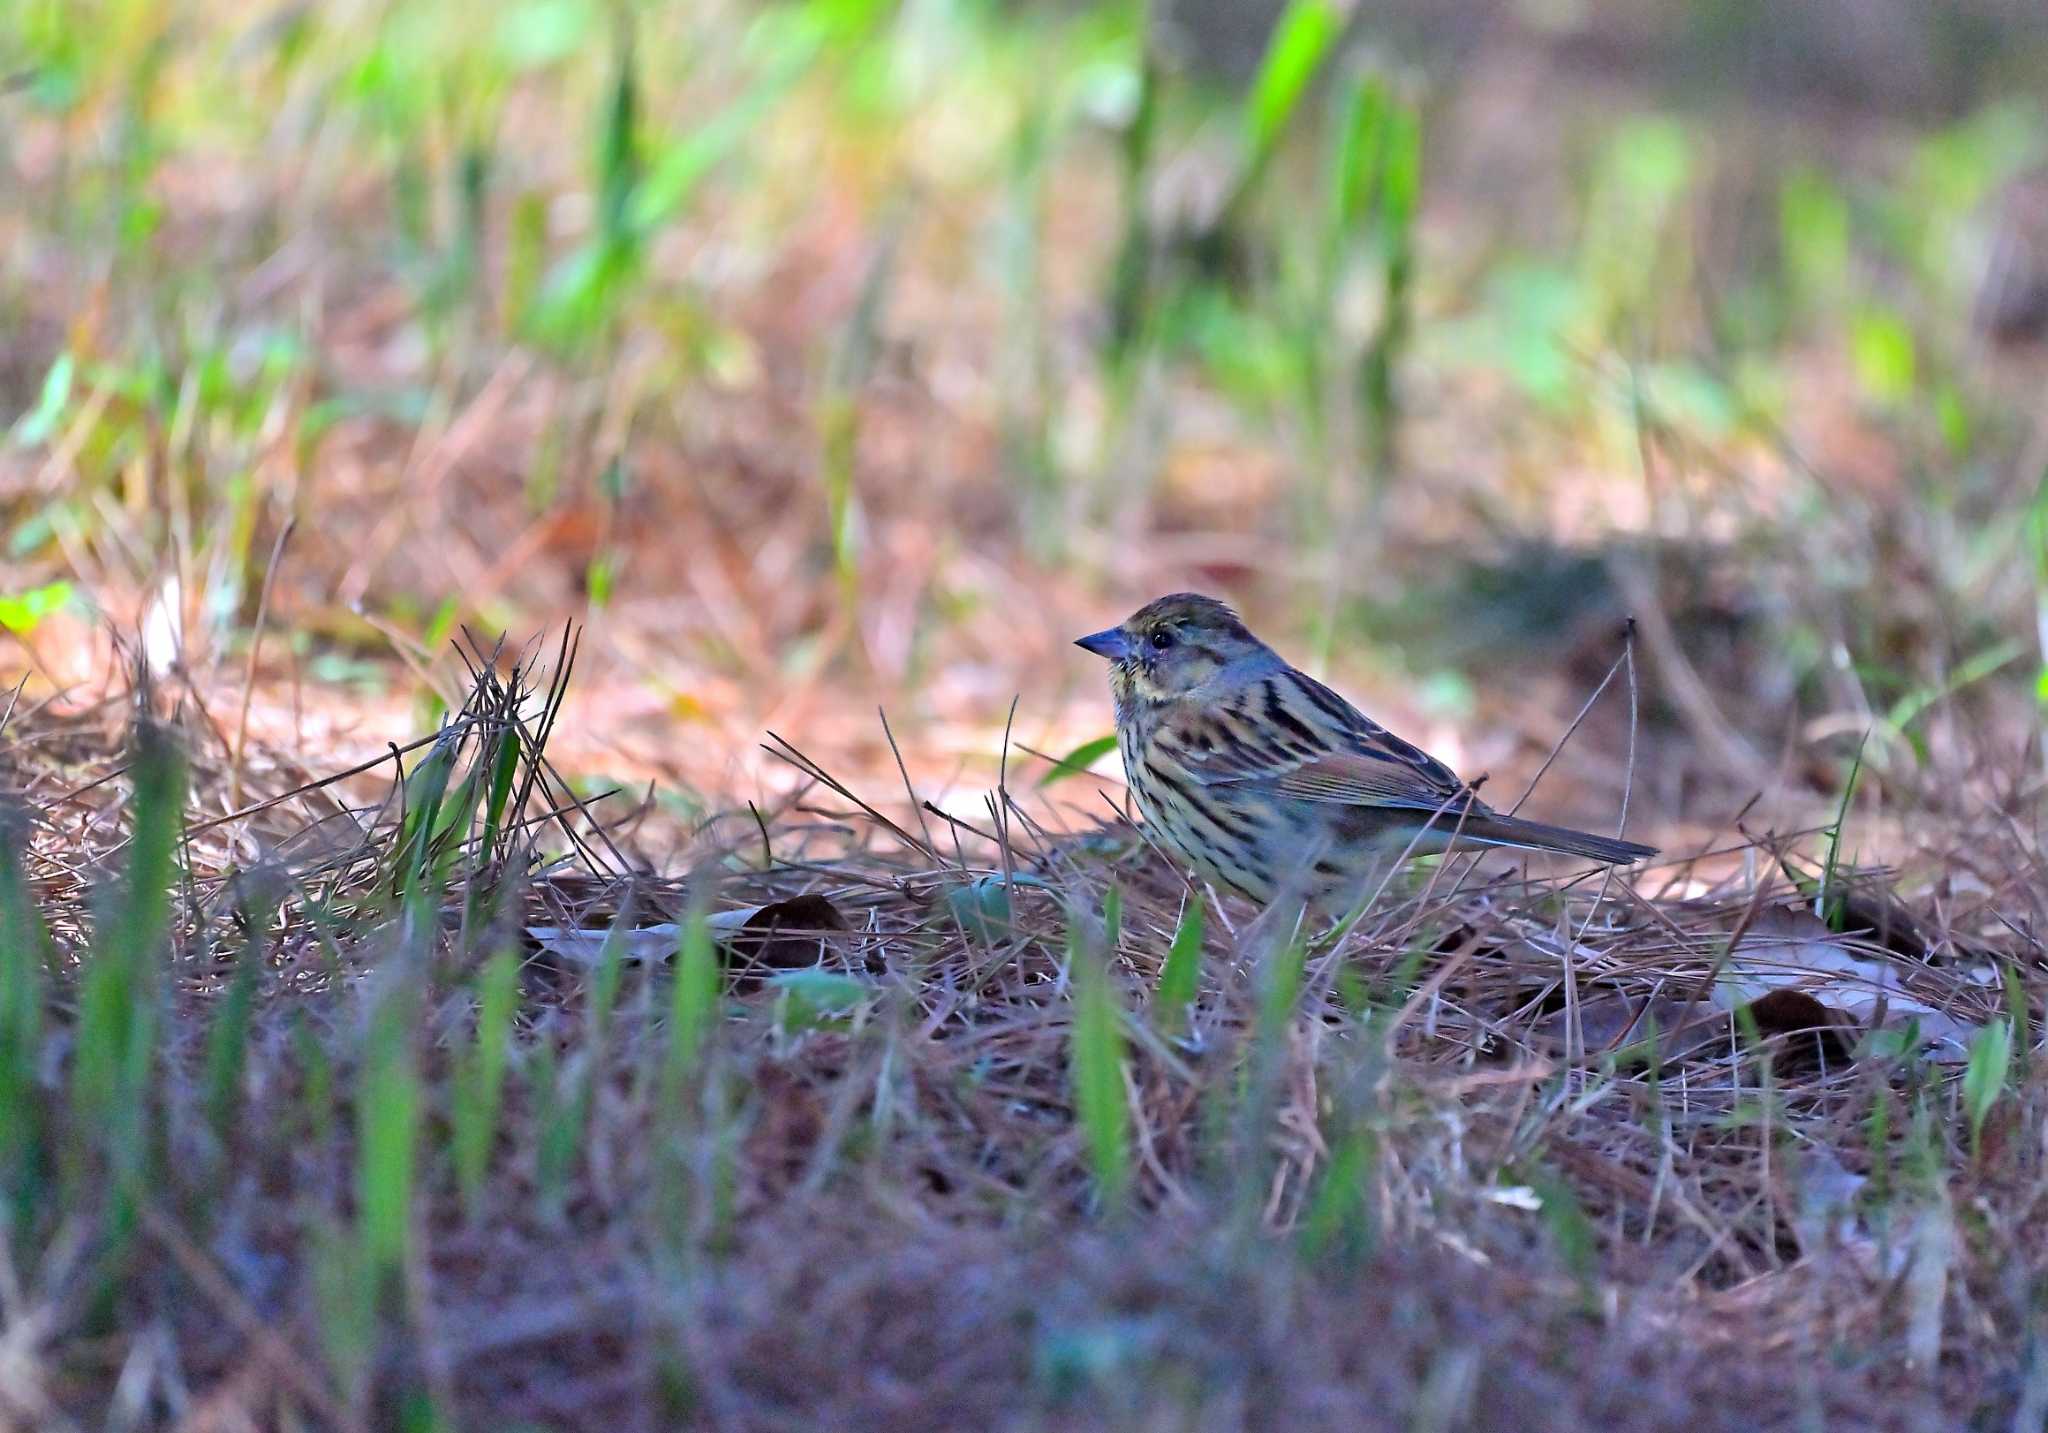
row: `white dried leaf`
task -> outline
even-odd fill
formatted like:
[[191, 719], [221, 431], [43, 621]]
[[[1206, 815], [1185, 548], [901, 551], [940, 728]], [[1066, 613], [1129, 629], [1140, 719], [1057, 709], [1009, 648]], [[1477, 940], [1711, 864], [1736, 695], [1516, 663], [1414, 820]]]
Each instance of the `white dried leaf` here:
[[[732, 945], [743, 936], [755, 937], [763, 933], [754, 926], [757, 921], [770, 927], [778, 923], [808, 927], [838, 928], [840, 917], [822, 897], [810, 896], [711, 913], [704, 920], [712, 939], [722, 945]], [[594, 966], [602, 961], [609, 929], [534, 926], [526, 928], [528, 936], [548, 952], [569, 963]], [[630, 961], [667, 961], [678, 949], [681, 927], [675, 922], [663, 922], [622, 932], [622, 959]]]
[[1780, 909], [1763, 912], [1732, 954], [1712, 995], [1715, 1005], [1731, 1012], [1779, 990], [1795, 990], [1866, 1030], [1876, 1026], [1881, 1014], [1885, 1028], [1895, 1028], [1916, 1020], [1928, 1058], [1947, 1063], [1963, 1061], [1981, 1024], [1958, 1017], [1904, 989], [1893, 961], [1855, 950], [1809, 911]]
[[[528, 936], [550, 953], [570, 963], [594, 966], [601, 962], [610, 932], [604, 929], [592, 929], [534, 926], [526, 928]], [[666, 960], [676, 949], [678, 928], [673, 922], [622, 932], [622, 958], [628, 960]]]

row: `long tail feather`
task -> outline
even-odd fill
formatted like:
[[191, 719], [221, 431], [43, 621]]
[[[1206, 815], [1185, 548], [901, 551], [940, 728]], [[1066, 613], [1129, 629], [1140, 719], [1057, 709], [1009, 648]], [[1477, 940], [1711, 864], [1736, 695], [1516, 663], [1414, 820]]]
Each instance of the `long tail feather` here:
[[1603, 864], [1618, 865], [1632, 864], [1658, 854], [1657, 848], [1591, 833], [1504, 816], [1493, 815], [1467, 819], [1458, 839], [1506, 847], [1547, 851], [1583, 857]]

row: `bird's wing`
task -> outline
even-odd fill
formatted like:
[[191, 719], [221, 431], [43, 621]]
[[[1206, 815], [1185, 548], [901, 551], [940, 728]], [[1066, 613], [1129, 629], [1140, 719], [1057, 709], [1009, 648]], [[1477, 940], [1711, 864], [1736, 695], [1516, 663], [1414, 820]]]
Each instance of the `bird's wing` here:
[[1259, 784], [1296, 799], [1455, 814], [1469, 805], [1474, 815], [1487, 810], [1446, 765], [1370, 720], [1333, 691], [1299, 672], [1275, 673], [1222, 699], [1204, 702], [1165, 725], [1160, 733], [1179, 764], [1198, 780], [1211, 785]]

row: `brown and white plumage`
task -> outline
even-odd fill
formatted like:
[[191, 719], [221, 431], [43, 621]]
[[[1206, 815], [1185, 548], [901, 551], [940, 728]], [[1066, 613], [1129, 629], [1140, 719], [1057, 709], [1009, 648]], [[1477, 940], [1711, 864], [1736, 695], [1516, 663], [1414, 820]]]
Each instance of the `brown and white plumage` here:
[[1263, 903], [1289, 890], [1325, 907], [1348, 904], [1372, 891], [1402, 854], [1427, 854], [1466, 844], [1558, 852], [1608, 864], [1633, 863], [1656, 853], [1652, 847], [1502, 815], [1492, 810], [1443, 763], [1370, 720], [1331, 689], [1293, 668], [1245, 628], [1232, 609], [1210, 597], [1183, 593], [1156, 599], [1118, 627], [1079, 640], [1079, 645], [1110, 660], [1120, 751], [1141, 812], [1164, 843], [1209, 876]]

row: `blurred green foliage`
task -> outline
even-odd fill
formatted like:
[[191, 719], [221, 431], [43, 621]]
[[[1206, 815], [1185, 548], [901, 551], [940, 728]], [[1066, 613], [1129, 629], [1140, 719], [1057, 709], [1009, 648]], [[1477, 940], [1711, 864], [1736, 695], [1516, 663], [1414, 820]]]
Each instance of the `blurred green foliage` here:
[[[15, 484], [3, 500], [10, 559], [60, 568], [87, 552], [115, 570], [172, 551], [208, 636], [230, 642], [252, 622], [268, 531], [314, 513], [322, 473], [347, 436], [373, 424], [401, 438], [400, 485], [507, 362], [530, 357], [565, 383], [522, 442], [520, 502], [534, 514], [587, 503], [600, 515], [576, 576], [592, 607], [631, 591], [637, 437], [675, 431], [695, 396], [764, 382], [758, 297], [829, 206], [858, 276], [838, 306], [799, 334], [820, 574], [853, 606], [874, 578], [864, 467], [876, 392], [893, 381], [903, 309], [934, 281], [987, 292], [999, 319], [981, 334], [1000, 438], [986, 477], [1031, 559], [1070, 566], [1109, 562], [1093, 533], [1159, 517], [1176, 428], [1197, 394], [1226, 405], [1231, 443], [1276, 465], [1280, 491], [1252, 520], [1320, 561], [1326, 619], [1378, 583], [1388, 500], [1451, 465], [1437, 448], [1418, 461], [1412, 433], [1505, 383], [1544, 454], [1623, 474], [1660, 450], [1738, 470], [1764, 451], [1800, 485], [1791, 502], [1745, 519], [1759, 533], [1806, 521], [1839, 501], [1784, 437], [1807, 419], [1812, 374], [1842, 370], [1860, 417], [1894, 438], [1919, 496], [1936, 509], [1987, 483], [2021, 419], [1980, 360], [1969, 317], [2000, 194], [2048, 156], [2038, 98], [1987, 99], [1951, 118], [1872, 116], [1882, 158], [1845, 163], [1812, 125], [1765, 143], [1730, 118], [1742, 97], [1644, 85], [1602, 110], [1565, 105], [1530, 122], [1557, 130], [1564, 186], [1540, 232], [1484, 221], [1491, 194], [1458, 166], [1459, 73], [1403, 59], [1371, 15], [1322, 0], [1285, 0], [1238, 84], [1204, 70], [1172, 6], [995, 4], [992, 0], [790, 0], [734, 7], [455, 0], [375, 7], [352, 19], [312, 6], [255, 15], [134, 0], [27, 0], [0, 13], [14, 179], [31, 196], [0, 272], [0, 312], [28, 337], [0, 380], [13, 461], [78, 479]], [[329, 613], [330, 665], [395, 628], [432, 647], [464, 619], [514, 620], [501, 595], [373, 591], [371, 614]], [[377, 379], [331, 352], [342, 300], [383, 314]], [[1979, 610], [2015, 602], [1964, 535], [1931, 564], [1966, 571]], [[1735, 54], [1762, 13], [1671, 31], [1706, 55]], [[9, 626], [35, 622], [53, 585], [7, 596]], [[1916, 659], [1884, 697], [1947, 682], [1946, 670]], [[1829, 623], [1811, 615], [1784, 650], [1824, 652]], [[936, 235], [968, 256], [934, 279]], [[1949, 662], [1989, 645], [1980, 629], [1957, 634]], [[1464, 216], [1450, 242], [1428, 229], [1432, 211]]]

